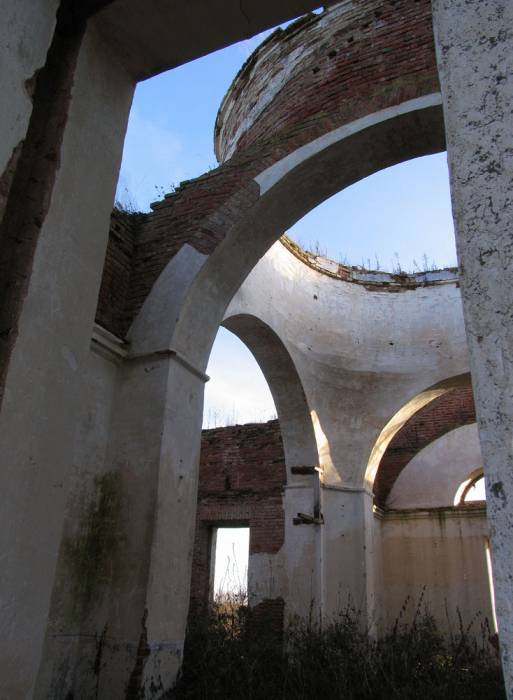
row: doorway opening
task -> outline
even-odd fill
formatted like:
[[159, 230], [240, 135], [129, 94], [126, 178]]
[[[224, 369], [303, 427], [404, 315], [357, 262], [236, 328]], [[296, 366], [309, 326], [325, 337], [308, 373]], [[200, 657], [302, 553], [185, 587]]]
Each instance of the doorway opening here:
[[250, 528], [242, 526], [228, 526], [213, 527], [212, 533], [211, 568], [211, 595], [214, 603], [220, 606], [239, 607], [248, 603], [248, 576], [249, 554]]

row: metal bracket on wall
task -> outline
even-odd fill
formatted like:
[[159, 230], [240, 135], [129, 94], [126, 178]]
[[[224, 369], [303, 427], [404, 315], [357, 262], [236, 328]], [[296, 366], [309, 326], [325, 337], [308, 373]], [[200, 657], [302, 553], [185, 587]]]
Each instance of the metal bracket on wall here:
[[315, 475], [319, 470], [316, 466], [292, 466], [291, 469], [291, 473], [295, 475]]
[[320, 525], [324, 524], [324, 519], [322, 514], [319, 515], [319, 517], [310, 516], [310, 515], [302, 513], [298, 513], [297, 516], [293, 520], [293, 524], [296, 525], [308, 524], [309, 525]]

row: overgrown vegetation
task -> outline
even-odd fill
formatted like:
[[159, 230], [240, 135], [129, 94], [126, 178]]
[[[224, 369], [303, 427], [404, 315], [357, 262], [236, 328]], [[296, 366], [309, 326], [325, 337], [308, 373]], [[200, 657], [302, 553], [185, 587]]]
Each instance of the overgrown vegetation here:
[[[438, 271], [442, 269], [453, 269], [451, 268], [441, 268], [435, 260], [430, 260], [425, 252], [422, 256], [420, 265], [416, 259], [412, 259], [411, 264], [404, 266], [401, 261], [398, 253], [394, 252], [393, 257], [388, 265], [381, 262], [376, 253], [373, 258], [362, 258], [360, 263], [354, 263], [350, 262], [347, 256], [340, 252], [337, 260], [341, 265], [354, 268], [362, 272], [386, 272], [396, 275], [412, 275], [422, 273]], [[329, 258], [327, 248], [317, 240], [306, 243], [299, 238], [294, 239], [289, 239], [309, 254], [313, 256]]]
[[183, 670], [175, 688], [166, 697], [175, 700], [208, 700], [218, 698], [225, 700], [343, 700], [428, 700], [451, 698], [462, 700], [505, 700], [502, 676], [496, 651], [488, 640], [488, 629], [483, 625], [481, 641], [477, 641], [472, 629], [461, 624], [459, 631], [448, 637], [443, 635], [428, 612], [418, 613], [411, 624], [402, 623], [400, 619], [389, 633], [378, 640], [362, 630], [358, 614], [349, 609], [325, 627], [313, 624], [293, 624], [288, 627], [283, 641], [269, 633], [269, 629], [244, 606], [230, 610], [224, 604], [221, 608], [216, 605], [207, 619], [194, 621], [189, 627]]

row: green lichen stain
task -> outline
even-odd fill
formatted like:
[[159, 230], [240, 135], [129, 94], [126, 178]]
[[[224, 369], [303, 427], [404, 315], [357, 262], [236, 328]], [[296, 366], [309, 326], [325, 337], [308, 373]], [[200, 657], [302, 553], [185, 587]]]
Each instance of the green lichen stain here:
[[65, 546], [65, 555], [71, 578], [71, 594], [70, 616], [76, 620], [82, 618], [92, 602], [98, 602], [105, 586], [111, 580], [111, 562], [116, 543], [116, 527], [115, 522], [117, 507], [117, 476], [113, 473], [109, 473], [95, 477], [93, 494], [82, 504], [78, 533], [74, 538], [68, 540]]

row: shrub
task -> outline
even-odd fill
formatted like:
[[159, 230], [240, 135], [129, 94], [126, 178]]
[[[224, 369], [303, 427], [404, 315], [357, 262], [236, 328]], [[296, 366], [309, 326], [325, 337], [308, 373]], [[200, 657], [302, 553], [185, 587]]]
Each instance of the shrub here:
[[506, 700], [497, 653], [489, 643], [485, 626], [479, 642], [471, 631], [472, 624], [449, 636], [443, 635], [428, 612], [417, 613], [413, 622], [407, 625], [399, 619], [391, 631], [378, 640], [364, 631], [359, 614], [350, 608], [326, 625], [295, 623], [288, 626], [281, 641], [269, 633], [246, 606], [235, 606], [228, 611], [224, 603], [221, 610], [217, 605], [206, 618], [192, 620], [189, 625], [183, 669], [175, 687], [166, 697], [176, 700], [208, 700], [218, 698], [225, 700], [386, 700], [432, 700], [436, 698], [456, 698], [460, 700]]

